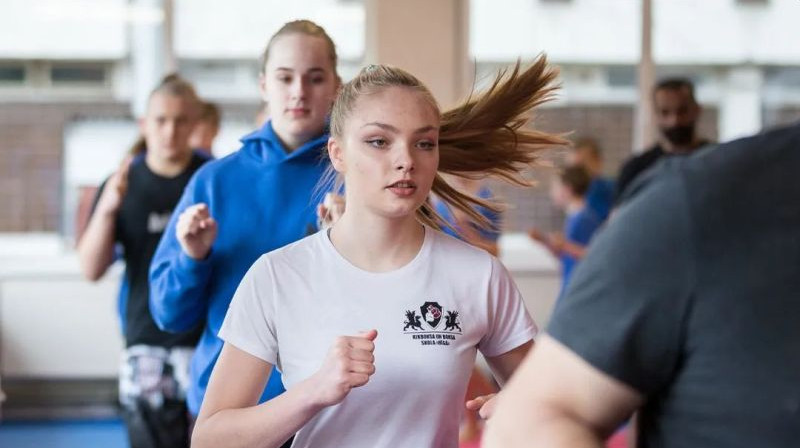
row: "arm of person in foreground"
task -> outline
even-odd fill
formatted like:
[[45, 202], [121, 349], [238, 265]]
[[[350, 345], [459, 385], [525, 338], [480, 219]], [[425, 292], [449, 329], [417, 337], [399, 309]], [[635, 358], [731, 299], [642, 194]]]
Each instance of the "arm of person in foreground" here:
[[547, 448], [599, 448], [604, 446], [604, 440], [637, 409], [644, 403], [644, 397], [634, 389], [598, 370], [551, 337], [544, 335], [497, 399], [497, 407], [492, 417], [488, 422], [482, 446], [488, 448], [540, 447]]
[[353, 388], [365, 385], [374, 371], [374, 340], [377, 335], [375, 329], [361, 335], [337, 338], [318, 372], [280, 395], [262, 404], [257, 404], [272, 370], [272, 364], [226, 343], [212, 373], [207, 391], [192, 436], [192, 446], [196, 448], [215, 447], [243, 448], [247, 447], [274, 448], [279, 447], [324, 408], [340, 403]]

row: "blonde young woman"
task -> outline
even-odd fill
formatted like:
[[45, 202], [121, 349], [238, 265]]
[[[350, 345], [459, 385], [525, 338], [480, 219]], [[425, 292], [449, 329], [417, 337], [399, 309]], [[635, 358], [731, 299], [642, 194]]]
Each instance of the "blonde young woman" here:
[[[494, 256], [435, 230], [442, 221], [428, 209], [426, 200], [431, 190], [456, 207], [474, 215], [473, 204], [492, 206], [449, 187], [438, 172], [489, 172], [521, 182], [517, 175], [522, 166], [533, 163], [540, 147], [561, 142], [557, 137], [523, 129], [525, 112], [548, 96], [554, 74], [542, 59], [524, 72], [516, 70], [484, 94], [443, 115], [431, 94], [415, 77], [397, 68], [370, 65], [342, 88], [332, 111], [328, 150], [332, 165], [344, 182], [347, 208], [331, 228], [261, 257], [250, 269], [237, 290], [219, 335], [226, 342], [214, 371], [192, 439], [196, 447], [276, 447], [296, 432], [293, 447], [456, 447], [465, 391], [478, 349], [482, 351], [501, 383], [507, 379], [530, 348], [536, 329], [508, 272]], [[260, 391], [268, 380], [273, 366], [281, 368], [287, 393], [258, 405]], [[471, 408], [485, 407], [486, 396], [468, 403]]]

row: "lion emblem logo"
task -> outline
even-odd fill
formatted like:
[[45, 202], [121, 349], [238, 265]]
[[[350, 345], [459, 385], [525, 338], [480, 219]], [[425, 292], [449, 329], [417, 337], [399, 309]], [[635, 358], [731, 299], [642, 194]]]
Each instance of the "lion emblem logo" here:
[[421, 317], [416, 315], [416, 312], [411, 310], [406, 310], [405, 315], [406, 313], [406, 320], [404, 323], [405, 325], [403, 331], [409, 330], [409, 326], [413, 330], [417, 329], [422, 330], [423, 328], [421, 322]]
[[445, 320], [445, 330], [450, 330], [454, 331], [458, 328], [458, 331], [462, 331], [458, 321], [458, 317], [459, 313], [456, 311], [448, 311]]

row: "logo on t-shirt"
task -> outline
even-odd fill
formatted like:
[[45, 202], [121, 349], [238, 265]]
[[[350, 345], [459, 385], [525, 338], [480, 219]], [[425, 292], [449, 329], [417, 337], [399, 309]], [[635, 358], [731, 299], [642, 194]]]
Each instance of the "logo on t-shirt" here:
[[166, 228], [169, 222], [172, 213], [173, 212], [169, 211], [164, 213], [151, 212], [148, 216], [147, 225], [149, 233], [162, 233]]
[[419, 316], [416, 310], [406, 310], [404, 324], [403, 332], [411, 335], [413, 340], [419, 340], [422, 345], [450, 345], [450, 341], [454, 341], [456, 337], [462, 334], [461, 322], [459, 318], [459, 312], [455, 310], [445, 310], [438, 302], [432, 301], [426, 301], [419, 308]]
[[441, 320], [443, 308], [436, 302], [425, 302], [420, 308], [421, 314], [423, 319], [432, 329], [436, 329], [439, 324]]

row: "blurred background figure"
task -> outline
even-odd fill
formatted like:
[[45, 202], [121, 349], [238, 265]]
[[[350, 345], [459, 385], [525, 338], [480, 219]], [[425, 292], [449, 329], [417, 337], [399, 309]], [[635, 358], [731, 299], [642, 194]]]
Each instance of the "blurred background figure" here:
[[588, 205], [586, 197], [592, 180], [588, 172], [582, 166], [575, 165], [567, 167], [561, 171], [551, 185], [551, 197], [554, 204], [565, 213], [566, 217], [564, 224], [563, 231], [546, 234], [535, 228], [529, 229], [529, 237], [545, 245], [556, 258], [560, 259], [562, 276], [561, 289], [562, 296], [568, 284], [573, 271], [578, 263], [583, 257], [590, 241], [602, 222], [593, 209]]
[[190, 426], [186, 398], [189, 374], [189, 360], [200, 335], [201, 327], [179, 334], [164, 332], [158, 329], [149, 311], [149, 292], [148, 269], [157, 245], [184, 188], [195, 171], [209, 159], [208, 155], [194, 152], [189, 145], [189, 137], [196, 123], [199, 101], [192, 85], [176, 75], [168, 75], [151, 93], [144, 116], [140, 121], [141, 138], [117, 170], [103, 184], [98, 191], [88, 225], [77, 246], [82, 271], [89, 281], [98, 281], [119, 255], [125, 260], [125, 274], [120, 291], [120, 314], [126, 347], [120, 363], [119, 394], [131, 448], [188, 447]]
[[[487, 221], [487, 226], [476, 223], [462, 212], [450, 209], [445, 202], [434, 196], [433, 200], [435, 209], [452, 227], [446, 227], [441, 230], [450, 235], [463, 240], [483, 249], [495, 256], [499, 255], [498, 241], [501, 229], [501, 214], [482, 207], [477, 210]], [[444, 175], [449, 184], [460, 191], [467, 193], [485, 200], [493, 200], [492, 191], [479, 179], [472, 179], [464, 177], [449, 175]]]
[[580, 166], [589, 174], [591, 181], [585, 199], [588, 206], [595, 214], [598, 219], [602, 222], [606, 220], [614, 204], [615, 190], [614, 181], [604, 176], [602, 151], [597, 141], [589, 137], [581, 137], [575, 141], [568, 153], [567, 162], [568, 166]]
[[189, 139], [189, 145], [191, 148], [205, 152], [209, 155], [213, 155], [213, 144], [219, 132], [221, 123], [221, 114], [218, 106], [214, 103], [205, 101], [200, 106], [200, 113], [197, 121]]
[[625, 190], [634, 180], [637, 176], [651, 167], [660, 159], [665, 156], [678, 155], [688, 155], [710, 141], [698, 135], [697, 127], [702, 110], [695, 97], [694, 86], [688, 78], [667, 78], [657, 83], [652, 90], [653, 112], [659, 135], [658, 140], [654, 145], [638, 155], [632, 157], [625, 163], [621, 169], [617, 183], [617, 197], [619, 198]]

